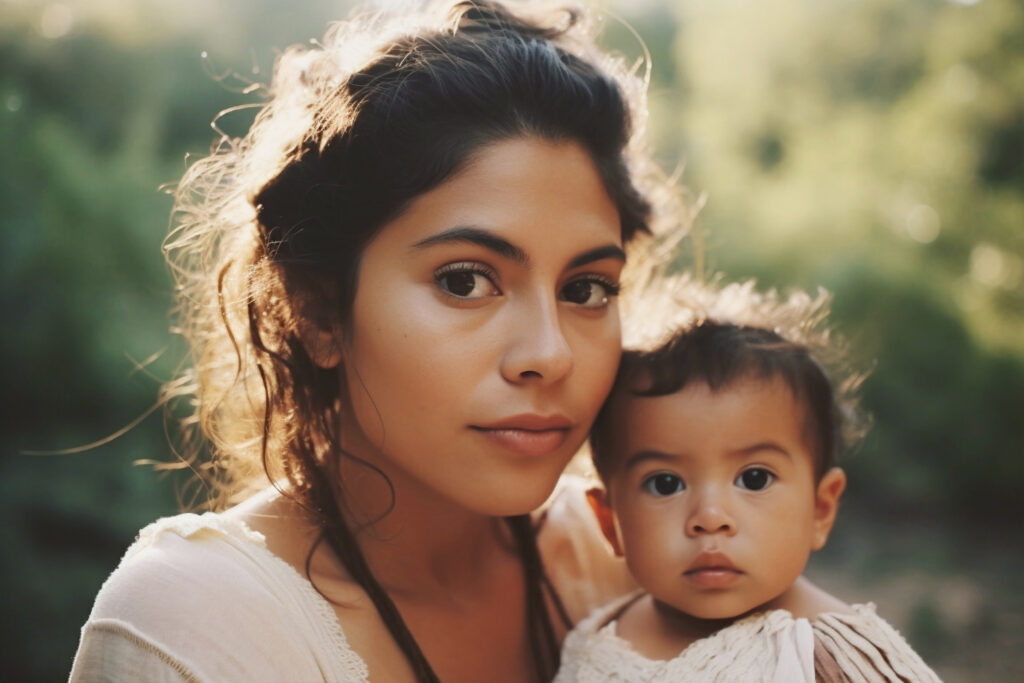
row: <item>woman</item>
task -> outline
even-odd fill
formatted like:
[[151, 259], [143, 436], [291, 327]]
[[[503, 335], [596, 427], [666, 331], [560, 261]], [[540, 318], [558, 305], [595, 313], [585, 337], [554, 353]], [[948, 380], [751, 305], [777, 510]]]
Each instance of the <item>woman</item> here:
[[623, 576], [609, 574], [579, 491], [564, 489], [544, 515], [529, 516], [550, 496], [611, 386], [621, 350], [616, 299], [630, 242], [653, 231], [632, 129], [638, 127], [629, 101], [643, 89], [594, 48], [577, 12], [506, 8], [476, 0], [388, 23], [340, 25], [318, 49], [291, 51], [279, 61], [268, 102], [245, 139], [225, 144], [191, 168], [177, 191], [176, 228], [168, 244], [179, 279], [180, 320], [193, 348], [194, 369], [168, 388], [168, 397], [189, 396], [214, 455], [206, 467], [228, 502], [244, 501], [222, 513], [171, 517], [147, 528], [105, 585], [84, 629], [71, 680], [547, 681], [557, 669], [559, 643], [573, 620], [622, 587]]

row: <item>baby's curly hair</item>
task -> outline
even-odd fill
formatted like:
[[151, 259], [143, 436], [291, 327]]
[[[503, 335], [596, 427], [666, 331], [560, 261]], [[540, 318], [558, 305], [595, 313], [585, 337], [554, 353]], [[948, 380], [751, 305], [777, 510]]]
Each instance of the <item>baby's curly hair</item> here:
[[[775, 290], [757, 292], [754, 281], [723, 286], [698, 284], [687, 276], [677, 276], [663, 291], [665, 295], [644, 301], [646, 310], [655, 305], [662, 307], [661, 322], [667, 309], [676, 320], [656, 332], [652, 326], [633, 325], [633, 347], [625, 350], [613, 391], [595, 421], [589, 440], [596, 470], [603, 480], [609, 473], [615, 458], [608, 445], [612, 421], [612, 398], [626, 391], [636, 396], [661, 396], [675, 393], [696, 382], [704, 383], [714, 392], [740, 379], [782, 379], [806, 409], [806, 433], [815, 457], [815, 475], [818, 480], [862, 437], [870, 422], [858, 404], [857, 392], [867, 374], [851, 369], [844, 344], [827, 326], [830, 295], [822, 289], [814, 296], [798, 291], [783, 297]], [[634, 317], [644, 317], [641, 311], [633, 311]]]

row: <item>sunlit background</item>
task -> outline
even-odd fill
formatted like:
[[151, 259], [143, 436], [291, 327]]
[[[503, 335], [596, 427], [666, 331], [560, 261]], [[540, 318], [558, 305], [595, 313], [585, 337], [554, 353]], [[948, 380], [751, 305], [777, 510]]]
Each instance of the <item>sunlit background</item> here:
[[[624, 0], [612, 5], [603, 43], [634, 60], [645, 51], [623, 20], [641, 36], [653, 58], [651, 133], [660, 162], [705, 203], [679, 264], [776, 287], [827, 288], [835, 294], [836, 325], [874, 372], [863, 393], [876, 425], [861, 450], [846, 462], [852, 483], [831, 545], [812, 563], [812, 577], [849, 601], [872, 600], [947, 681], [1024, 681], [1024, 546], [1020, 529], [1024, 461], [1024, 7], [1018, 0]], [[0, 0], [0, 199], [4, 406], [0, 466], [3, 681], [63, 680], [95, 593], [141, 524], [179, 509], [175, 491], [185, 478], [159, 476], [136, 459], [173, 459], [160, 417], [155, 414], [113, 442], [75, 455], [31, 455], [24, 452], [78, 447], [113, 433], [146, 412], [183, 353], [167, 332], [171, 284], [159, 250], [172, 202], [157, 188], [180, 177], [190, 155], [203, 154], [215, 137], [208, 123], [221, 109], [256, 100], [246, 86], [266, 82], [278, 49], [321, 36], [328, 21], [346, 15], [349, 3], [318, 0], [68, 0], [62, 3]], [[243, 133], [252, 113], [228, 116], [219, 124], [229, 133]]]

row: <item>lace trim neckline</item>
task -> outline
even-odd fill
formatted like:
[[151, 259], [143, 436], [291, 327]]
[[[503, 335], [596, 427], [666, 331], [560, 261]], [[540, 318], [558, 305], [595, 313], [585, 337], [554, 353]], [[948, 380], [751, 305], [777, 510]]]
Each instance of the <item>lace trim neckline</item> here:
[[[773, 631], [780, 630], [792, 622], [802, 620], [807, 621], [812, 625], [832, 619], [860, 618], [876, 615], [876, 606], [873, 602], [850, 605], [852, 612], [822, 612], [811, 619], [794, 617], [790, 611], [781, 608], [752, 613], [705, 637], [696, 640], [680, 652], [676, 658], [694, 653], [699, 653], [709, 648], [713, 652], [717, 651], [717, 643], [724, 639], [732, 638], [736, 632], [752, 629], [756, 631], [768, 630]], [[617, 622], [622, 613], [633, 604], [648, 594], [641, 589], [633, 592], [611, 603], [586, 619], [579, 626], [609, 639], [632, 655], [652, 663], [666, 663], [672, 660], [653, 660], [638, 652], [629, 641], [620, 636], [617, 631]]]
[[258, 555], [276, 569], [277, 573], [286, 578], [292, 586], [320, 619], [333, 650], [338, 653], [345, 668], [358, 676], [358, 683], [369, 683], [369, 670], [364, 660], [348, 643], [341, 624], [331, 604], [296, 568], [269, 549], [264, 535], [248, 526], [243, 520], [211, 512], [201, 514], [187, 513], [161, 519], [140, 530], [139, 538], [125, 555], [125, 560], [145, 545], [142, 541], [154, 542], [162, 533], [172, 532], [186, 539], [205, 531], [212, 531], [222, 536], [246, 543]]

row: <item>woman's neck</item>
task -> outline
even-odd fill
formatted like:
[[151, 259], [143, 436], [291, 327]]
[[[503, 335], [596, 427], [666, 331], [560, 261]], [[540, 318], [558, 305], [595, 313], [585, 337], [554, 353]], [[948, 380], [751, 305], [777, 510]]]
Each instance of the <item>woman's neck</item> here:
[[503, 518], [475, 513], [440, 495], [400, 470], [382, 467], [382, 472], [377, 472], [353, 460], [343, 458], [340, 475], [345, 490], [341, 511], [376, 579], [393, 597], [406, 599], [429, 598], [472, 592], [491, 563], [505, 561], [516, 552]]

